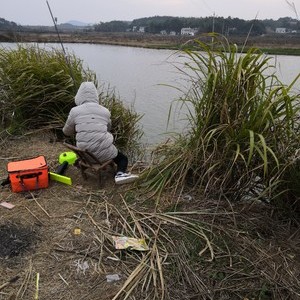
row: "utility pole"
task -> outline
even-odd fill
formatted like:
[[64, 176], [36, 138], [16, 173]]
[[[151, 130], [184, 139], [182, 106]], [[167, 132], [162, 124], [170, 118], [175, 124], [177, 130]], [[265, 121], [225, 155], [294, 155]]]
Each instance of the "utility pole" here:
[[215, 25], [215, 12], [213, 13], [212, 24], [212, 46], [214, 43], [214, 39]]
[[212, 22], [213, 20], [212, 25], [212, 31], [214, 34], [215, 28], [215, 13], [214, 11], [213, 16]]

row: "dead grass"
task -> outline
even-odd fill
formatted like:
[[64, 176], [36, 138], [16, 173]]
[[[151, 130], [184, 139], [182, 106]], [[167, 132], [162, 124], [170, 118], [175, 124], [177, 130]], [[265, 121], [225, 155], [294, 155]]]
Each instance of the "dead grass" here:
[[[202, 199], [199, 195], [184, 194], [175, 199], [166, 196], [164, 204], [156, 208], [154, 199], [144, 199], [142, 191], [131, 190], [129, 186], [115, 186], [111, 175], [107, 175], [101, 187], [97, 186], [97, 180], [91, 177], [88, 181], [84, 181], [75, 167], [70, 166], [65, 174], [72, 177], [73, 185], [69, 186], [51, 181], [49, 188], [25, 195], [12, 193], [7, 185], [0, 190], [0, 201], [8, 201], [16, 206], [10, 210], [0, 206], [0, 226], [15, 225], [32, 234], [30, 246], [24, 247], [18, 255], [0, 257], [0, 299], [90, 299], [238, 299], [300, 299], [300, 240], [299, 219], [294, 215], [281, 212], [265, 204], [259, 203], [233, 203], [223, 200]], [[59, 153], [66, 151], [61, 142], [56, 142], [51, 134], [43, 134], [11, 139], [1, 138], [0, 143], [0, 179], [7, 177], [6, 168], [7, 162], [39, 155], [45, 155], [51, 171], [55, 170]], [[115, 249], [112, 240], [112, 235], [121, 235], [144, 238], [151, 249], [145, 252]], [[108, 283], [106, 275], [119, 274], [120, 280]], [[75, 229], [80, 229], [80, 234], [75, 234]]]

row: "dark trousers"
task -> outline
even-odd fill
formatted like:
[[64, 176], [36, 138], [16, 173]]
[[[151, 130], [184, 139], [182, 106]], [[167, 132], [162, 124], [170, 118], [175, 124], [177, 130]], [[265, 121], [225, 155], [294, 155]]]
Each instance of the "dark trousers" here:
[[126, 155], [125, 155], [119, 151], [118, 152], [117, 156], [112, 160], [116, 163], [117, 167], [117, 172], [121, 172], [125, 173], [127, 170], [128, 163], [128, 159]]

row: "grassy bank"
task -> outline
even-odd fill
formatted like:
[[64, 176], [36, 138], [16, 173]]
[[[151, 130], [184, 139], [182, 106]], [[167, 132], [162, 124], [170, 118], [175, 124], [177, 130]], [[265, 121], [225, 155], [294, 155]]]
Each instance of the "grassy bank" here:
[[[0, 189], [0, 199], [12, 205], [11, 209], [0, 205], [0, 276], [2, 280], [0, 299], [34, 299], [63, 299], [116, 300], [143, 299], [178, 300], [185, 299], [214, 300], [218, 299], [247, 300], [300, 299], [299, 215], [291, 206], [299, 200], [298, 181], [299, 118], [299, 100], [290, 90], [296, 81], [287, 87], [283, 85], [273, 76], [266, 78], [262, 73], [268, 66], [266, 56], [254, 49], [245, 55], [236, 55], [238, 46], [215, 44], [215, 48], [198, 41], [198, 52], [194, 41], [190, 50], [186, 48], [184, 54], [190, 59], [181, 69], [190, 84], [179, 101], [190, 108], [188, 130], [156, 148], [150, 166], [142, 161], [130, 163], [129, 171], [141, 176], [136, 185], [114, 185], [114, 170], [103, 170], [101, 186], [93, 173], [85, 180], [74, 164], [68, 167], [65, 174], [73, 180], [71, 186], [50, 180], [49, 187], [41, 190], [13, 194], [9, 184]], [[30, 52], [22, 48], [21, 55], [9, 60], [11, 53], [4, 53], [2, 67], [3, 107], [13, 109], [3, 112], [3, 119], [21, 117], [28, 123], [34, 109], [56, 104], [59, 97], [72, 99], [74, 94], [65, 87], [72, 84], [69, 72], [61, 72], [65, 57], [59, 52], [57, 58], [40, 53], [27, 57]], [[54, 133], [43, 128], [34, 132], [35, 123], [31, 131], [15, 137], [7, 129], [0, 133], [0, 180], [7, 177], [7, 162], [44, 155], [51, 171], [57, 170], [59, 155], [67, 150]], [[116, 237], [142, 239], [143, 250], [125, 245], [124, 249], [117, 248]], [[282, 206], [270, 201], [273, 196], [284, 196], [287, 187], [291, 189]], [[49, 95], [49, 84], [54, 90], [50, 98], [41, 97], [37, 92], [46, 90]], [[16, 115], [14, 102], [20, 100], [22, 107]], [[46, 70], [52, 74], [43, 82], [39, 81]], [[31, 104], [26, 115], [22, 116], [24, 104]], [[133, 42], [145, 43], [138, 35]], [[291, 183], [277, 191], [281, 183]], [[122, 111], [111, 115], [125, 117]], [[105, 41], [114, 40], [108, 34]], [[49, 117], [48, 113], [35, 115]], [[91, 42], [91, 35], [84, 42]], [[152, 45], [159, 42], [153, 38]], [[69, 43], [75, 36], [69, 36]], [[59, 73], [56, 67], [59, 61]], [[107, 94], [100, 94], [109, 99]]]

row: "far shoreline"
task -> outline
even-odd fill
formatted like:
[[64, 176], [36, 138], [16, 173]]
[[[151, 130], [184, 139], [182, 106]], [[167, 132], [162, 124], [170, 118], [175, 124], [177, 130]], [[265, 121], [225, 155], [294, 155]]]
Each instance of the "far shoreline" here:
[[[211, 38], [206, 35], [192, 36], [176, 36], [162, 35], [131, 33], [117, 33], [87, 32], [61, 33], [58, 34], [54, 32], [43, 32], [39, 33], [29, 32], [20, 32], [11, 34], [0, 32], [0, 42], [23, 43], [35, 42], [38, 43], [77, 43], [100, 44], [157, 49], [180, 50], [189, 42], [196, 39], [207, 42]], [[234, 36], [226, 37], [230, 42], [238, 45], [242, 52], [246, 51], [250, 48], [256, 48], [267, 54], [274, 55], [289, 55], [300, 56], [300, 35], [276, 34], [271, 34], [269, 35], [245, 37], [247, 36]]]

